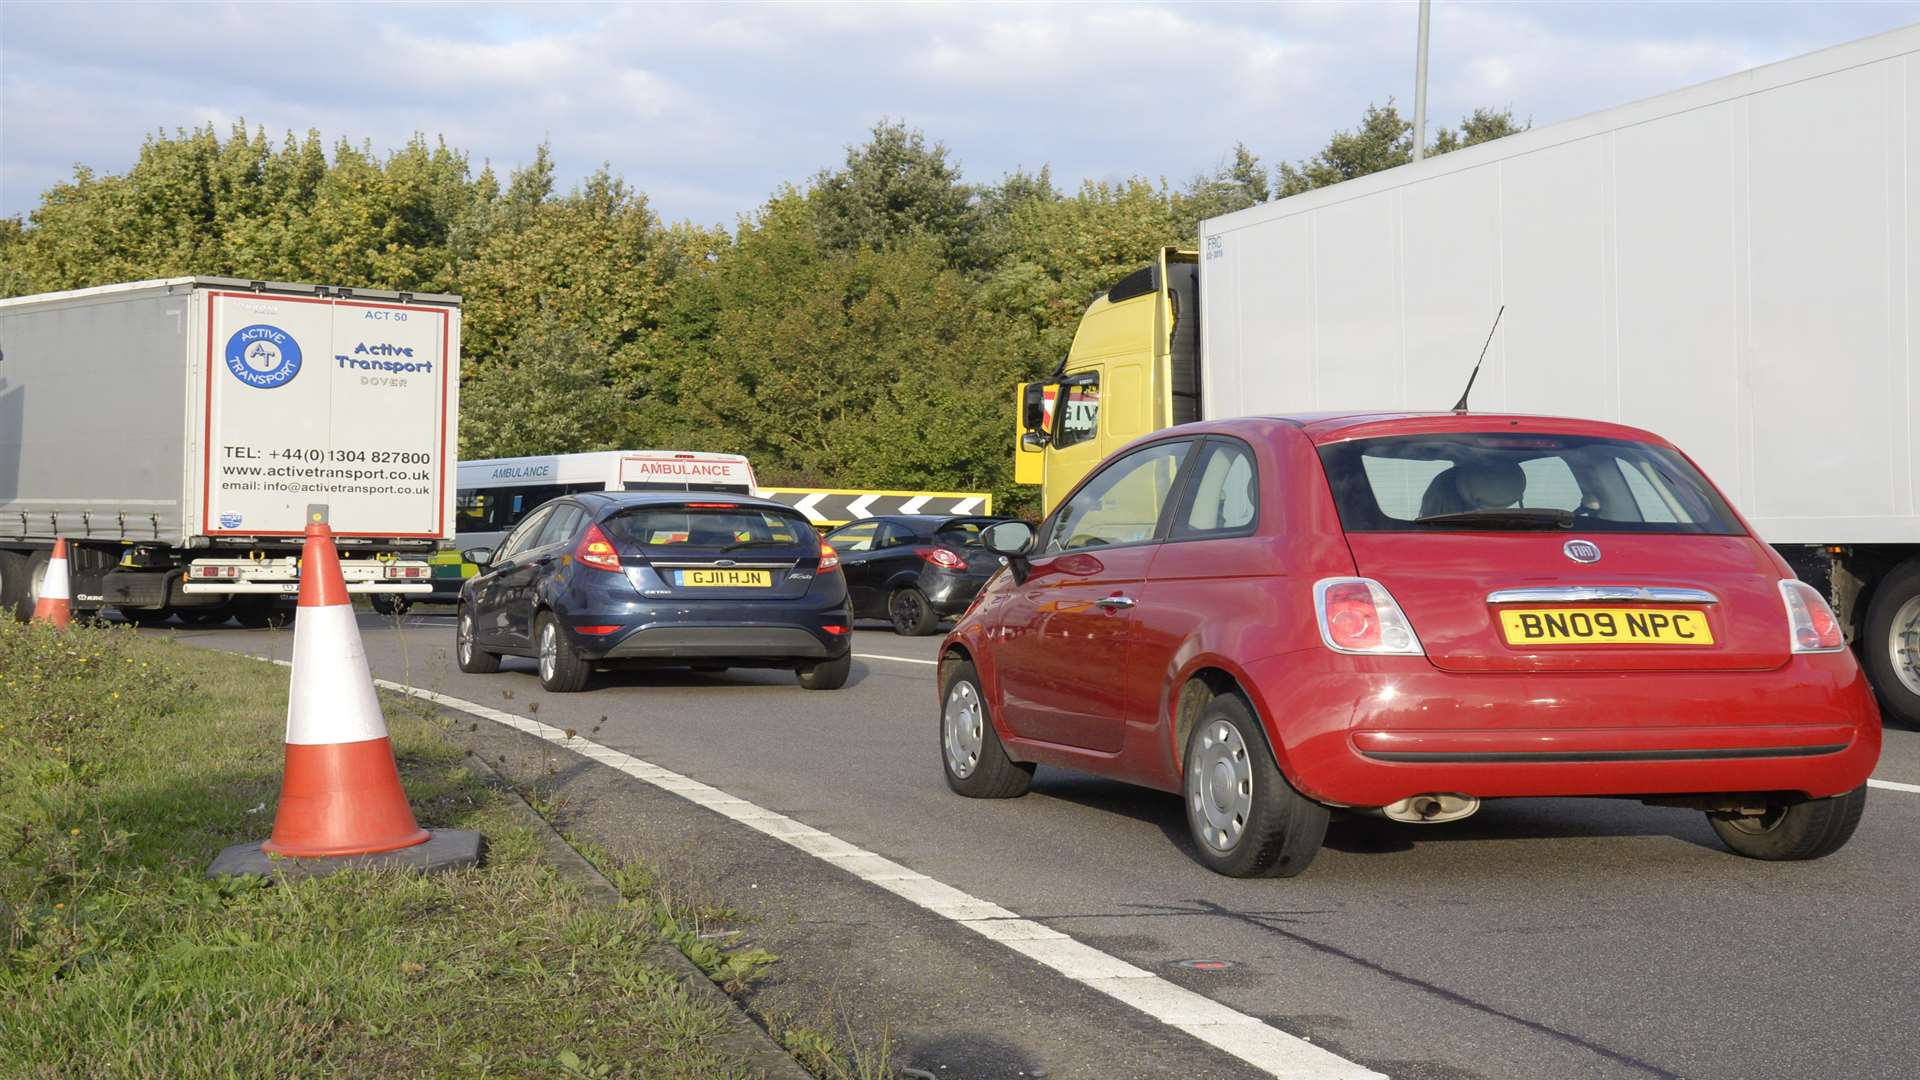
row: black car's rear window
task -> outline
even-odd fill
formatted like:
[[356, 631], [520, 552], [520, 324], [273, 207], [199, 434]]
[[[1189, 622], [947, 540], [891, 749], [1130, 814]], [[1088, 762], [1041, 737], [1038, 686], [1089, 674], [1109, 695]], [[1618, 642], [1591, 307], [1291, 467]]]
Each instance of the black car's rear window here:
[[1349, 531], [1503, 531], [1568, 528], [1594, 532], [1740, 535], [1744, 532], [1721, 497], [1683, 457], [1665, 448], [1633, 441], [1580, 436], [1522, 433], [1456, 433], [1364, 439], [1326, 445], [1319, 452], [1344, 527]]
[[818, 535], [804, 519], [790, 513], [753, 507], [663, 506], [624, 510], [601, 524], [618, 546], [640, 548], [652, 553], [680, 550], [708, 551], [753, 548], [768, 552], [817, 553]]

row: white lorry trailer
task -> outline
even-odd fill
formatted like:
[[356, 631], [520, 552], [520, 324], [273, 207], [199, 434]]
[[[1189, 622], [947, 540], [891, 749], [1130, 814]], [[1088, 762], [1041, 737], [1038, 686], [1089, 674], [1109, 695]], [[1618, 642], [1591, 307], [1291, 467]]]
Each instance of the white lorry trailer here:
[[1920, 26], [1881, 35], [1203, 222], [1196, 251], [1170, 251], [1093, 302], [1058, 373], [1025, 393], [1022, 472], [1043, 471], [1048, 508], [1100, 457], [1143, 431], [1203, 417], [1338, 410], [1447, 410], [1458, 400], [1499, 309], [1505, 310], [1470, 399], [1474, 410], [1530, 412], [1626, 422], [1659, 432], [1695, 458], [1802, 576], [1830, 593], [1891, 716], [1920, 724], [1920, 324]]
[[323, 512], [338, 540], [350, 591], [420, 593], [430, 589], [427, 557], [452, 534], [460, 320], [459, 297], [184, 276], [0, 300], [0, 611], [30, 612], [55, 539], [68, 541], [72, 593], [78, 610], [113, 607], [131, 619], [268, 622], [298, 586], [298, 549], [306, 523]]

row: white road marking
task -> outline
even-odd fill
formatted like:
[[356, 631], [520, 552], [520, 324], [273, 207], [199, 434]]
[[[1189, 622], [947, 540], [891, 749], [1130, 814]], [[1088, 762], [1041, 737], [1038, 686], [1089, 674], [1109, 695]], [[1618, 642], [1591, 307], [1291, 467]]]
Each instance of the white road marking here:
[[[684, 776], [546, 724], [447, 695], [376, 678], [382, 688], [466, 712], [573, 751], [748, 826], [981, 935], [1270, 1074], [1288, 1080], [1388, 1080], [1384, 1076], [1195, 992], [1185, 989], [1060, 932], [793, 819]], [[878, 656], [917, 663], [935, 662]]]
[[1873, 779], [1868, 779], [1867, 786], [1910, 793], [1920, 794], [1920, 785]]
[[933, 666], [937, 666], [938, 660], [933, 660], [902, 657], [883, 654], [866, 654], [854, 653], [855, 657], [865, 659], [887, 660], [892, 661]]

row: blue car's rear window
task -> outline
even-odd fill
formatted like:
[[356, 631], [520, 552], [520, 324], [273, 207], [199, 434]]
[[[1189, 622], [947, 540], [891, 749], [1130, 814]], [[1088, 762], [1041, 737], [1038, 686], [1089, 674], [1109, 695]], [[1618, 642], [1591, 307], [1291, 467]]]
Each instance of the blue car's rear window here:
[[749, 547], [770, 552], [789, 551], [795, 554], [817, 553], [817, 534], [805, 519], [784, 512], [753, 507], [731, 507], [667, 506], [638, 508], [621, 512], [601, 524], [617, 545], [653, 553], [681, 550], [715, 551]]

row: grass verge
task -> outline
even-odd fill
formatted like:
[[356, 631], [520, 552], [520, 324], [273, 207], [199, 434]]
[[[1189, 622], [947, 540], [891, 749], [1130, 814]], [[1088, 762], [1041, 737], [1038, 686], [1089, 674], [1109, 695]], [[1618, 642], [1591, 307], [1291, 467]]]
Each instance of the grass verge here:
[[279, 787], [285, 670], [114, 629], [86, 628], [64, 634], [0, 623], [0, 932], [6, 936], [0, 986], [0, 1075], [11, 1077], [385, 1076], [732, 1077], [749, 1073], [714, 1044], [729, 1023], [724, 1009], [691, 1000], [677, 980], [641, 960], [661, 925], [650, 905], [593, 908], [538, 855], [534, 838], [471, 771], [425, 709], [386, 709], [403, 778], [423, 825], [482, 830], [492, 841], [489, 868], [426, 878], [363, 870], [295, 884], [204, 880], [204, 869], [221, 846], [266, 836]]

